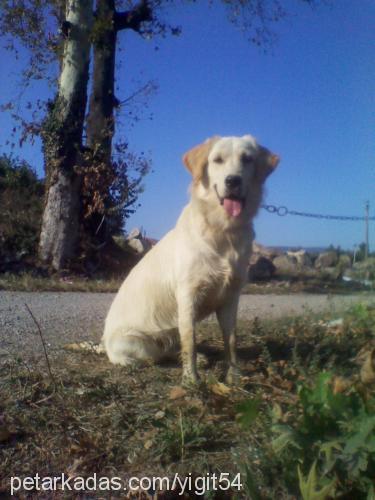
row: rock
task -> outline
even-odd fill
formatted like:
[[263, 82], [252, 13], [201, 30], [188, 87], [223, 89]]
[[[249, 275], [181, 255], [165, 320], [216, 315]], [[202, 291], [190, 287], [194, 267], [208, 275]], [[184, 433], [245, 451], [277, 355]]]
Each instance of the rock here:
[[287, 255], [281, 255], [273, 259], [273, 264], [276, 270], [275, 274], [279, 276], [284, 276], [286, 275], [291, 276], [295, 276], [298, 272], [298, 265], [296, 257], [291, 257]]
[[248, 277], [249, 281], [267, 280], [272, 278], [275, 273], [276, 269], [272, 262], [269, 258], [262, 256], [256, 257], [256, 261], [250, 264], [248, 272]]
[[127, 237], [128, 240], [137, 239], [141, 238], [141, 230], [138, 228], [133, 228], [130, 232]]
[[269, 248], [254, 241], [253, 244], [253, 249], [252, 254], [254, 257], [254, 262], [256, 261], [259, 256], [263, 256], [271, 260], [277, 256], [282, 254], [283, 253], [279, 250], [275, 248]]
[[142, 240], [135, 238], [127, 241], [128, 246], [134, 251], [138, 254], [143, 254], [145, 251], [145, 247], [142, 241]]
[[341, 278], [341, 270], [337, 267], [325, 267], [327, 268], [319, 269], [318, 272], [318, 279], [320, 279], [323, 281], [335, 281]]
[[122, 235], [115, 235], [111, 237], [116, 246], [120, 248], [121, 250], [128, 251], [128, 243], [126, 238]]
[[298, 265], [301, 266], [311, 267], [312, 265], [312, 260], [308, 253], [307, 254], [306, 250], [301, 249], [297, 251], [288, 251], [286, 256], [297, 259], [296, 260]]
[[331, 268], [336, 266], [338, 262], [338, 255], [336, 251], [326, 251], [328, 252], [323, 252], [319, 254], [315, 262], [315, 268], [319, 269], [326, 268]]

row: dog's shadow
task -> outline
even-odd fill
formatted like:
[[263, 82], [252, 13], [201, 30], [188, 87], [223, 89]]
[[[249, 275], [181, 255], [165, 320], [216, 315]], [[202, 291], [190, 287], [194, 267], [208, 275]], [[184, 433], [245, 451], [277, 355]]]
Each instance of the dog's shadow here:
[[[246, 346], [242, 345], [237, 348], [237, 355], [240, 361], [245, 362], [249, 362], [257, 360], [263, 353], [265, 348], [272, 361], [289, 360], [296, 345], [294, 339], [289, 340], [265, 339], [263, 344], [254, 343]], [[213, 345], [208, 341], [202, 341], [197, 346], [197, 352], [207, 358], [207, 366], [210, 368], [218, 362], [224, 361], [224, 350], [222, 346]], [[309, 342], [298, 342], [298, 354], [304, 359], [311, 351], [313, 347]], [[175, 365], [175, 366], [179, 365], [175, 357], [174, 359], [166, 360], [169, 366]]]
[[[206, 360], [206, 367], [209, 369], [213, 367], [218, 363], [223, 362], [225, 358], [223, 348], [211, 345], [205, 342], [203, 342], [197, 345], [197, 353], [204, 356]], [[238, 347], [237, 352], [239, 360], [243, 362], [256, 360], [262, 353], [262, 347], [258, 345], [249, 345], [251, 346]], [[161, 363], [161, 365], [167, 368], [176, 368], [182, 365], [178, 356], [172, 356], [164, 359]]]
[[[254, 343], [247, 345], [238, 346], [237, 351], [238, 360], [241, 367], [241, 371], [245, 374], [249, 371], [254, 372], [253, 364], [262, 358], [265, 350], [271, 361], [289, 360], [292, 356], [293, 349], [297, 347], [294, 339], [281, 339], [267, 338], [261, 343]], [[203, 340], [197, 344], [198, 362], [198, 366], [205, 371], [217, 369], [222, 373], [225, 357], [223, 345], [214, 345], [208, 340]], [[306, 342], [299, 342], [297, 350], [302, 359], [306, 359], [311, 352], [313, 346]], [[181, 368], [181, 363], [179, 355], [162, 361], [162, 366], [166, 368]], [[262, 371], [263, 362], [257, 368]]]
[[[207, 358], [207, 364], [208, 368], [212, 368], [214, 366], [219, 362], [224, 361], [225, 357], [223, 348], [218, 347], [210, 345], [207, 343], [203, 342], [197, 346], [197, 352], [203, 355]], [[237, 348], [237, 355], [240, 361], [252, 361], [258, 358], [262, 352], [262, 348], [257, 345], [246, 346]]]

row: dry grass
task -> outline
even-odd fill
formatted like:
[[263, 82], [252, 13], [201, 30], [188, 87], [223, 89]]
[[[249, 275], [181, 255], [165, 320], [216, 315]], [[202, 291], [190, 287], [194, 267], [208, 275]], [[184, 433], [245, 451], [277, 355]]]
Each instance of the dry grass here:
[[37, 291], [57, 291], [96, 292], [109, 292], [113, 293], [117, 292], [123, 280], [119, 278], [105, 279], [91, 279], [74, 276], [63, 278], [56, 276], [46, 277], [34, 276], [30, 273], [16, 274], [0, 274], [0, 290], [36, 292]]
[[[91, 475], [127, 477], [131, 476], [189, 474], [201, 476], [209, 472], [228, 472], [233, 475], [242, 469], [241, 461], [245, 451], [267, 439], [262, 421], [247, 430], [241, 427], [241, 404], [257, 397], [264, 412], [276, 402], [280, 404], [293, 402], [297, 384], [323, 368], [332, 368], [342, 376], [355, 369], [352, 361], [358, 352], [374, 336], [366, 321], [352, 320], [349, 315], [342, 325], [331, 330], [314, 318], [297, 318], [282, 322], [246, 322], [239, 326], [239, 354], [244, 377], [239, 388], [228, 388], [218, 383], [223, 377], [223, 348], [217, 328], [209, 324], [202, 325], [199, 334], [199, 350], [209, 359], [209, 366], [200, 369], [204, 379], [200, 387], [189, 391], [173, 390], [180, 382], [181, 370], [178, 365], [123, 368], [110, 365], [105, 357], [92, 353], [61, 351], [58, 357], [50, 357], [53, 379], [43, 365], [32, 365], [25, 360], [11, 359], [0, 365], [2, 392], [0, 403], [0, 495], [9, 491], [9, 478], [13, 475], [24, 477], [38, 473], [42, 476], [59, 476], [62, 472], [73, 477]], [[204, 498], [231, 498], [227, 491], [224, 496], [208, 496]], [[79, 498], [99, 498], [87, 495]], [[157, 498], [177, 498], [171, 495]]]
[[311, 279], [309, 280], [272, 280], [268, 282], [264, 282], [250, 283], [246, 284], [242, 291], [245, 294], [273, 294], [282, 295], [288, 293], [334, 294], [339, 295], [351, 294], [355, 292], [360, 292], [364, 293], [369, 292], [369, 288], [356, 282], [332, 281], [327, 281], [316, 279]]
[[[63, 278], [56, 276], [45, 277], [35, 276], [31, 273], [14, 274], [10, 273], [0, 274], [0, 290], [33, 292], [38, 291], [61, 291], [94, 292], [113, 293], [117, 292], [124, 278], [108, 278], [96, 279], [77, 276], [70, 276]], [[360, 291], [369, 290], [357, 284], [341, 282], [329, 282], [318, 280], [300, 281], [274, 280], [269, 282], [247, 283], [242, 291], [245, 294], [274, 294], [297, 293], [322, 293], [349, 294]]]

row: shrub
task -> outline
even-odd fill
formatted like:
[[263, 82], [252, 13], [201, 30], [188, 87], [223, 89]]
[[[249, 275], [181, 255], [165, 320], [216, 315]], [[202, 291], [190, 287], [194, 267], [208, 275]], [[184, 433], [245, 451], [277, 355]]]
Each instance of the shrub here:
[[36, 174], [26, 162], [3, 155], [0, 160], [0, 260], [4, 263], [19, 260], [25, 256], [32, 256], [36, 254], [42, 215], [43, 205], [44, 183], [38, 179]]
[[274, 452], [282, 460], [285, 470], [294, 471], [296, 483], [299, 477], [299, 486], [301, 493], [308, 488], [307, 482], [314, 483], [316, 498], [324, 499], [328, 496], [318, 495], [318, 491], [335, 490], [337, 495], [346, 495], [358, 499], [374, 498], [375, 456], [375, 399], [352, 386], [346, 393], [334, 392], [332, 384], [332, 375], [327, 372], [321, 372], [313, 385], [302, 384], [299, 389], [298, 407], [294, 409], [293, 416], [290, 423], [274, 423], [273, 430], [275, 435], [272, 445]]

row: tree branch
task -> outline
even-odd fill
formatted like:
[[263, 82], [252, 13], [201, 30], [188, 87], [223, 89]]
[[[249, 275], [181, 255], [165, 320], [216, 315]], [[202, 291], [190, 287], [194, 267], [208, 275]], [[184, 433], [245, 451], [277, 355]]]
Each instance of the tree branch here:
[[115, 15], [114, 22], [115, 30], [118, 31], [125, 29], [131, 29], [135, 31], [140, 31], [141, 26], [143, 22], [152, 21], [152, 10], [149, 6], [147, 0], [141, 0], [141, 2], [135, 6], [132, 10], [128, 11], [120, 12], [116, 12]]

